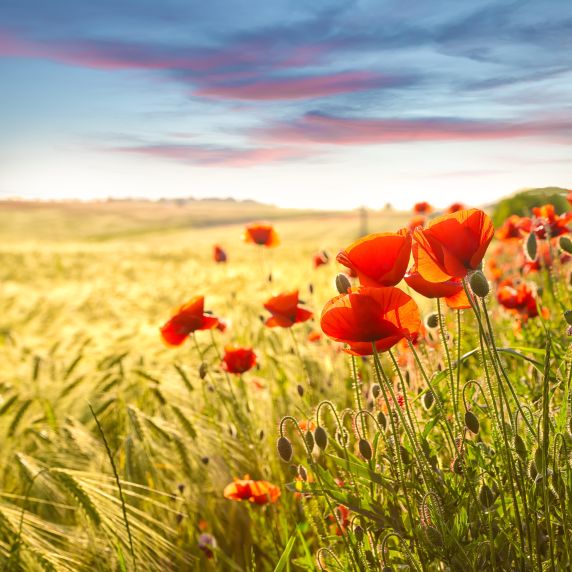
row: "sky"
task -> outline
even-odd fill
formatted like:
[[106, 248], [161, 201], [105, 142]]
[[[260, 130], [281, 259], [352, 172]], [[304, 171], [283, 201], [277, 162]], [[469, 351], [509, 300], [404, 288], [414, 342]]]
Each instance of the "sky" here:
[[478, 206], [525, 187], [572, 186], [572, 2], [566, 0], [461, 2], [452, 0], [78, 0], [0, 0], [0, 197], [98, 199], [110, 197], [229, 197], [255, 200], [287, 207], [344, 209], [362, 206], [407, 208], [423, 199], [443, 207], [456, 200]]

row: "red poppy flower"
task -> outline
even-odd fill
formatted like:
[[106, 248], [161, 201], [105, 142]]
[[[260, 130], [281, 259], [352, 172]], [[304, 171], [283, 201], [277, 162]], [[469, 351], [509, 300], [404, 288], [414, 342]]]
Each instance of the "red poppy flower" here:
[[298, 289], [280, 294], [271, 298], [264, 304], [264, 308], [270, 312], [272, 316], [266, 320], [265, 325], [269, 327], [290, 327], [296, 323], [304, 322], [308, 320], [313, 316], [312, 312], [298, 305], [299, 297]]
[[225, 332], [228, 328], [230, 323], [229, 320], [227, 320], [219, 318], [218, 321], [218, 325], [217, 323], [216, 329], [222, 332]]
[[227, 262], [227, 255], [224, 249], [219, 245], [215, 245], [213, 248], [213, 257], [214, 261], [218, 263], [222, 263]]
[[369, 355], [373, 353], [372, 345], [375, 341], [376, 350], [382, 352], [388, 350], [403, 338], [409, 339], [420, 329], [420, 320], [417, 305], [409, 295], [397, 288], [391, 287], [378, 288], [360, 287], [345, 294], [335, 297], [326, 304], [321, 314], [321, 326], [324, 333], [336, 341], [348, 344], [350, 348], [345, 351], [354, 355]]
[[448, 207], [446, 213], [451, 214], [457, 212], [461, 210], [465, 210], [466, 208], [464, 204], [459, 202], [454, 202]]
[[524, 282], [516, 283], [510, 279], [502, 281], [497, 291], [497, 299], [500, 304], [507, 309], [515, 312], [526, 319], [538, 316], [538, 310], [534, 291]]
[[416, 214], [429, 214], [433, 211], [433, 207], [427, 202], [423, 201], [424, 202], [419, 202], [414, 205], [413, 210]]
[[469, 270], [475, 270], [479, 267], [488, 246], [494, 235], [494, 229], [491, 219], [483, 211], [476, 209], [468, 209], [434, 218], [425, 229], [417, 229], [414, 233], [413, 255], [418, 271], [423, 278], [431, 282], [441, 282], [454, 278], [464, 278]]
[[241, 374], [251, 369], [256, 365], [257, 359], [255, 352], [250, 348], [244, 348], [228, 345], [230, 346], [225, 347], [225, 353], [222, 362], [223, 369], [230, 373]]
[[335, 522], [331, 527], [332, 532], [335, 532], [336, 536], [341, 536], [345, 533], [350, 522], [350, 512], [348, 508], [344, 505], [339, 504], [335, 509], [335, 514], [329, 514], [329, 520]]
[[181, 345], [189, 335], [191, 333], [198, 330], [205, 330], [217, 327], [219, 321], [216, 317], [204, 313], [204, 296], [198, 296], [193, 298], [187, 303], [179, 308], [176, 312], [160, 330], [164, 341], [169, 345], [176, 346]]
[[408, 224], [408, 228], [409, 232], [413, 232], [417, 227], [422, 227], [424, 226], [427, 219], [426, 216], [422, 215], [414, 215], [410, 220]]
[[272, 225], [265, 223], [252, 223], [254, 224], [247, 225], [243, 234], [243, 240], [248, 243], [252, 243], [267, 247], [274, 247], [279, 245], [280, 241], [278, 236]]
[[532, 209], [534, 216], [531, 231], [535, 233], [538, 238], [543, 239], [547, 237], [552, 238], [569, 233], [568, 223], [572, 220], [572, 211], [561, 215], [556, 214], [553, 204], [547, 204], [540, 207], [536, 207]]
[[281, 494], [279, 487], [263, 480], [258, 481], [250, 479], [249, 475], [245, 475], [243, 479], [234, 479], [234, 481], [226, 486], [223, 492], [223, 496], [228, 499], [236, 501], [240, 501], [247, 500], [252, 503], [260, 505], [276, 502]]
[[455, 309], [466, 309], [471, 307], [470, 303], [464, 291], [462, 280], [453, 278], [446, 281], [436, 283], [425, 280], [419, 273], [414, 264], [405, 276], [406, 283], [414, 290], [426, 298], [444, 298], [448, 307]]
[[517, 215], [511, 215], [505, 219], [501, 227], [497, 230], [496, 235], [499, 240], [503, 241], [507, 241], [524, 238], [525, 229], [530, 225], [530, 219], [521, 217]]
[[313, 264], [314, 268], [318, 268], [318, 267], [326, 264], [329, 262], [329, 258], [328, 254], [324, 251], [320, 251], [322, 252], [316, 253], [313, 257]]
[[321, 338], [322, 337], [322, 333], [316, 330], [313, 330], [308, 336], [308, 341], [314, 343], [318, 342]]
[[385, 286], [394, 286], [400, 282], [404, 275], [409, 262], [411, 250], [411, 236], [405, 228], [395, 233], [379, 233], [369, 235], [355, 242], [337, 255], [337, 261], [357, 273], [361, 285], [374, 287]]

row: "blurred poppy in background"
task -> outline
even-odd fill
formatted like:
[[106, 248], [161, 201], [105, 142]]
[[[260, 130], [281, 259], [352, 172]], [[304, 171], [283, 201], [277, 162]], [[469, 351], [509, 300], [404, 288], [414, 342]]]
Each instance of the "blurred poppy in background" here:
[[237, 374], [241, 374], [249, 370], [255, 366], [258, 358], [252, 348], [244, 348], [230, 345], [225, 347], [225, 352], [221, 362], [224, 370], [230, 373]]
[[214, 245], [213, 250], [213, 257], [214, 261], [218, 263], [222, 263], [227, 262], [227, 255], [224, 249], [219, 245]]
[[272, 316], [266, 320], [265, 325], [269, 327], [290, 327], [296, 323], [304, 322], [310, 319], [313, 315], [313, 313], [299, 305], [299, 293], [297, 289], [293, 291], [285, 292], [271, 298], [264, 304], [264, 308], [270, 312]]
[[252, 223], [254, 224], [247, 225], [243, 234], [243, 240], [248, 243], [253, 243], [261, 246], [270, 247], [274, 247], [279, 245], [280, 241], [278, 236], [272, 225], [265, 223]]
[[427, 202], [423, 201], [424, 202], [419, 202], [415, 204], [413, 208], [413, 212], [417, 214], [422, 214], [426, 215], [431, 213], [433, 211], [433, 207]]
[[317, 268], [328, 263], [329, 262], [329, 258], [328, 254], [324, 251], [320, 251], [313, 256], [313, 264], [314, 268]]
[[237, 501], [242, 501], [247, 500], [251, 503], [261, 505], [269, 503], [273, 503], [277, 501], [281, 494], [279, 487], [263, 480], [258, 481], [250, 479], [249, 475], [245, 475], [243, 479], [234, 479], [234, 481], [226, 486], [223, 492], [223, 496], [227, 499]]
[[160, 330], [163, 339], [168, 345], [177, 346], [182, 344], [189, 335], [191, 333], [198, 330], [205, 330], [214, 328], [218, 326], [219, 320], [214, 316], [204, 313], [204, 296], [196, 296], [187, 303], [180, 307], [176, 312], [166, 323]]

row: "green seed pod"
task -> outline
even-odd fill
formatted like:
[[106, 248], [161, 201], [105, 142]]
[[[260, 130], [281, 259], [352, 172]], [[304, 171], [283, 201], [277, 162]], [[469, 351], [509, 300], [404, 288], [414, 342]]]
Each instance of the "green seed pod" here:
[[328, 438], [326, 430], [321, 426], [317, 426], [314, 433], [314, 438], [316, 445], [322, 450], [326, 450], [328, 443]]
[[534, 481], [538, 475], [538, 471], [535, 463], [534, 460], [531, 460], [528, 466], [528, 470], [529, 478]]
[[478, 434], [480, 426], [478, 419], [471, 411], [465, 411], [465, 426], [474, 434]]
[[308, 429], [305, 434], [305, 440], [309, 451], [312, 451], [314, 447], [314, 438], [312, 432]]
[[536, 468], [539, 473], [544, 473], [546, 468], [545, 463], [545, 457], [542, 449], [539, 445], [539, 447], [537, 447], [534, 453], [534, 461]]
[[450, 468], [452, 472], [458, 475], [462, 475], [464, 473], [463, 466], [463, 462], [461, 457], [460, 456], [456, 456], [451, 463]]
[[487, 296], [490, 290], [489, 284], [485, 276], [482, 271], [476, 271], [471, 274], [469, 279], [469, 283], [472, 291], [477, 297], [483, 298]]
[[434, 402], [435, 398], [433, 392], [429, 390], [429, 391], [425, 392], [422, 399], [423, 400], [423, 404], [426, 410], [429, 410], [432, 406]]
[[347, 275], [343, 273], [339, 273], [335, 279], [336, 288], [340, 294], [346, 294], [351, 287], [351, 283]]
[[277, 448], [279, 455], [283, 461], [288, 462], [292, 459], [293, 451], [291, 443], [289, 439], [285, 436], [281, 436], [277, 442]]
[[375, 399], [377, 399], [381, 393], [381, 389], [379, 384], [374, 384], [372, 387], [372, 394]]
[[517, 454], [523, 461], [527, 459], [527, 450], [526, 445], [523, 438], [517, 433], [514, 438], [514, 447]]
[[537, 239], [535, 234], [532, 231], [528, 236], [525, 242], [525, 253], [529, 260], [533, 261], [536, 260], [538, 248]]
[[572, 254], [572, 240], [567, 236], [561, 236], [559, 240], [559, 245], [562, 251], [563, 251], [569, 254]]
[[483, 508], [488, 509], [492, 507], [495, 501], [495, 496], [493, 492], [487, 484], [483, 484], [480, 488], [478, 495], [479, 501], [483, 507]]
[[566, 310], [564, 313], [564, 318], [568, 325], [572, 325], [572, 310]]
[[432, 313], [428, 315], [427, 316], [425, 320], [426, 326], [431, 329], [437, 328], [439, 324], [439, 317], [437, 313]]
[[372, 459], [373, 455], [372, 447], [368, 441], [362, 438], [361, 440], [360, 438], [358, 445], [359, 451], [363, 458], [367, 460], [368, 461]]
[[377, 420], [383, 431], [385, 431], [387, 427], [387, 419], [385, 415], [381, 410], [377, 414]]

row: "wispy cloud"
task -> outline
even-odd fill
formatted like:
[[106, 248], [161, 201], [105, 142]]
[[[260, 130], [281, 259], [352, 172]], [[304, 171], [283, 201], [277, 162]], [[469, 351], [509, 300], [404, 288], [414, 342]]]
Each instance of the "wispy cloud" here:
[[251, 134], [254, 138], [284, 144], [370, 145], [381, 144], [439, 141], [477, 141], [507, 139], [536, 136], [552, 136], [556, 140], [572, 137], [572, 122], [542, 122], [520, 123], [443, 118], [411, 119], [337, 117], [314, 112], [306, 114], [299, 119], [289, 122], [278, 122], [270, 126], [253, 130]]
[[316, 155], [314, 151], [285, 147], [267, 147], [245, 148], [202, 145], [153, 144], [136, 146], [116, 147], [111, 150], [120, 153], [138, 154], [156, 158], [171, 160], [188, 165], [241, 168], [252, 167], [277, 163], [306, 160]]

